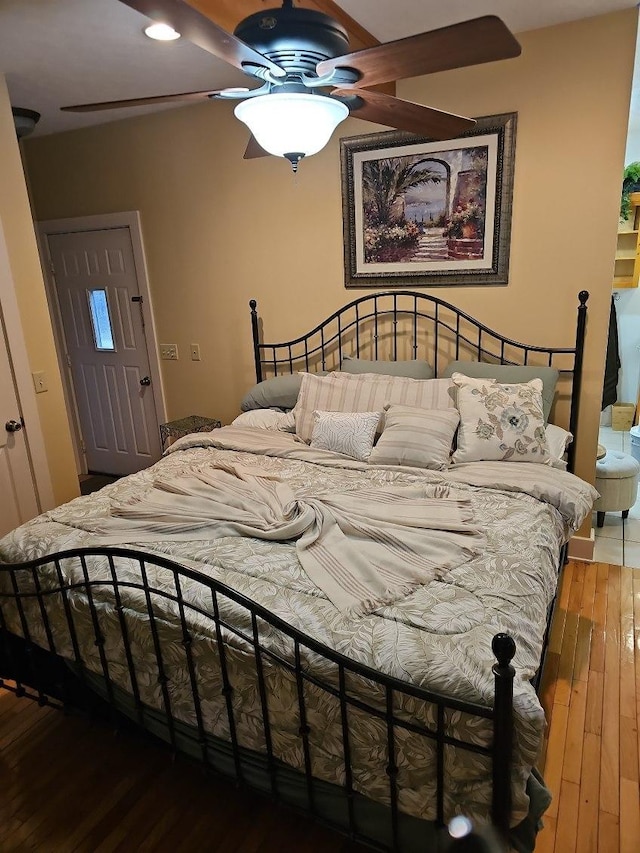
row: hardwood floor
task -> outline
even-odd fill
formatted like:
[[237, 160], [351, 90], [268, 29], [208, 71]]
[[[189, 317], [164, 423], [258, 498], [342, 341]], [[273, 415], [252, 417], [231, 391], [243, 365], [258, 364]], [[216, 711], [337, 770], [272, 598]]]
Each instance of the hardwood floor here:
[[[364, 848], [246, 791], [237, 791], [227, 783], [206, 777], [190, 763], [172, 763], [165, 750], [127, 734], [113, 735], [105, 724], [63, 715], [0, 690], [0, 850], [6, 853], [29, 851], [96, 853], [142, 851], [252, 853], [364, 853]], [[640, 571], [607, 564], [570, 563], [565, 567], [540, 694], [550, 722], [541, 767], [554, 796], [535, 853], [635, 853], [640, 848], [639, 741], [640, 697]]]
[[541, 769], [554, 797], [536, 846], [536, 853], [636, 853], [640, 847], [640, 805], [639, 782], [640, 744], [638, 729], [640, 718], [640, 570], [601, 563], [570, 562], [565, 568], [541, 688], [541, 698], [550, 722]]
[[149, 851], [162, 853], [367, 853], [365, 848], [257, 795], [235, 789], [231, 783], [203, 775], [197, 766], [179, 760], [173, 763], [167, 750], [149, 741], [139, 740], [127, 733], [115, 735], [105, 723], [60, 713], [0, 689], [0, 852], [5, 853], [25, 853], [30, 850], [45, 853], [135, 853]]

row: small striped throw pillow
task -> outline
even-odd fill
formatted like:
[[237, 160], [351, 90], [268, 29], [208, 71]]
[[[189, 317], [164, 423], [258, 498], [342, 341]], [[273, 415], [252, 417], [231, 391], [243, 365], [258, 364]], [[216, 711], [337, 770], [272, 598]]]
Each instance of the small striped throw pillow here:
[[375, 465], [399, 465], [438, 470], [442, 470], [448, 466], [455, 432], [459, 423], [459, 412], [455, 409], [426, 409], [396, 405], [385, 406], [386, 413], [383, 432], [369, 457], [369, 463]]

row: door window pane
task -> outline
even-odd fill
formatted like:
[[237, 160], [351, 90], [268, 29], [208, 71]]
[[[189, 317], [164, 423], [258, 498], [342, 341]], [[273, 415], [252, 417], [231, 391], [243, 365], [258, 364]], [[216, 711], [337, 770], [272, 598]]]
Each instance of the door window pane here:
[[106, 290], [102, 289], [94, 289], [87, 291], [94, 338], [95, 346], [98, 351], [115, 351], [111, 321], [108, 304]]

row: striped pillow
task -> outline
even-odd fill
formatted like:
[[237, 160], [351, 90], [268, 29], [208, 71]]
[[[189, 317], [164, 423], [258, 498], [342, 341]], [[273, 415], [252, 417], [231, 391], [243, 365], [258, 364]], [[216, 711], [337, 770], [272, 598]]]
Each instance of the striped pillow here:
[[389, 465], [400, 465], [439, 470], [446, 468], [449, 463], [454, 435], [459, 423], [459, 412], [454, 409], [426, 409], [396, 405], [386, 407], [384, 430], [368, 460], [370, 464]]
[[403, 405], [426, 409], [448, 409], [456, 407], [453, 392], [454, 385], [451, 379], [419, 380], [375, 374], [351, 374], [334, 372], [324, 376], [302, 372], [302, 382], [296, 405], [293, 410], [296, 426], [296, 434], [307, 443], [311, 440], [314, 424], [313, 411], [363, 412], [382, 411], [387, 403]]

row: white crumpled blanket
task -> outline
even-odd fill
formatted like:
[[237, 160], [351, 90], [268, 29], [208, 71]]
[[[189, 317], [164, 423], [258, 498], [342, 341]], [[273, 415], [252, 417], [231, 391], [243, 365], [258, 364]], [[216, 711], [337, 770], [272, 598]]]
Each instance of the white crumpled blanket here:
[[418, 585], [434, 579], [436, 570], [448, 571], [477, 555], [485, 540], [473, 525], [469, 497], [444, 485], [418, 484], [350, 492], [300, 496], [286, 483], [269, 472], [218, 462], [189, 476], [156, 479], [151, 490], [124, 503], [113, 505], [110, 518], [82, 524], [83, 529], [98, 534], [102, 545], [246, 536], [273, 541], [295, 540], [298, 559], [309, 577], [341, 611], [361, 616], [407, 595]]

